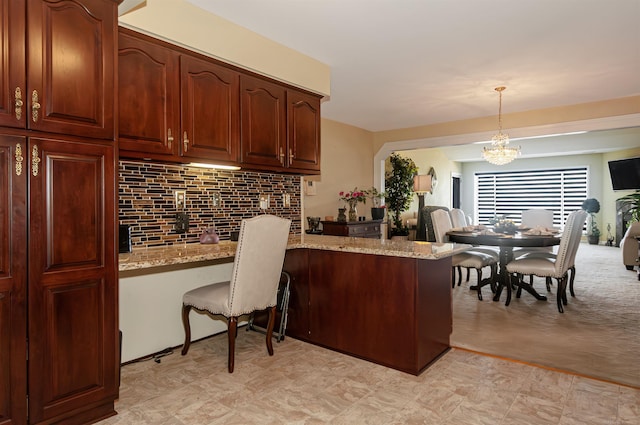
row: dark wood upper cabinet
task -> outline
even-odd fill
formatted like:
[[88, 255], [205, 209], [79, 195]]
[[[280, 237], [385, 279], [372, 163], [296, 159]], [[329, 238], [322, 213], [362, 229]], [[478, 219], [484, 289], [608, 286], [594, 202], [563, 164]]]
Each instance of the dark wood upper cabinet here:
[[313, 95], [290, 89], [287, 92], [288, 151], [289, 155], [288, 167], [301, 170], [314, 171], [320, 172], [320, 100], [318, 96]]
[[233, 70], [208, 61], [187, 55], [182, 55], [180, 59], [181, 79], [182, 130], [181, 149], [182, 156], [196, 162], [200, 159], [212, 160], [233, 164], [238, 163], [239, 131], [239, 73]]
[[259, 76], [194, 52], [125, 28], [119, 28], [119, 139], [120, 157], [183, 163], [202, 162], [241, 166], [246, 169], [305, 174], [318, 174], [320, 170], [320, 97]]
[[25, 0], [2, 0], [0, 4], [0, 126], [25, 128], [27, 120], [27, 102], [25, 48]]
[[180, 91], [179, 54], [165, 47], [136, 35], [128, 30], [120, 29], [119, 38], [118, 92], [119, 98], [118, 116], [119, 130], [119, 146], [122, 156], [134, 158], [146, 158], [160, 160], [170, 160], [178, 155], [181, 135], [180, 128]]
[[82, 4], [69, 0], [3, 0], [0, 5], [0, 126], [23, 128], [57, 133], [107, 139], [114, 139], [114, 73], [115, 31], [117, 18], [111, 1], [86, 1]]
[[239, 140], [239, 108], [238, 104], [239, 76], [237, 71], [188, 54], [168, 44], [121, 27], [119, 37], [119, 128], [121, 157], [149, 159], [177, 162], [214, 162], [224, 164], [237, 164]]
[[21, 425], [26, 423], [27, 411], [27, 402], [26, 334], [27, 312], [27, 274], [26, 259], [27, 243], [26, 202], [28, 167], [26, 161], [26, 137], [0, 135], [0, 389], [0, 423], [4, 424]]
[[42, 131], [107, 139], [114, 139], [115, 94], [114, 90], [115, 78], [114, 61], [117, 21], [115, 1], [28, 0], [26, 19], [27, 43], [26, 47], [27, 81], [23, 102], [27, 128]]
[[285, 167], [287, 162], [286, 127], [286, 92], [285, 88], [265, 80], [246, 75], [240, 77], [241, 109], [241, 163], [246, 164], [273, 167]]

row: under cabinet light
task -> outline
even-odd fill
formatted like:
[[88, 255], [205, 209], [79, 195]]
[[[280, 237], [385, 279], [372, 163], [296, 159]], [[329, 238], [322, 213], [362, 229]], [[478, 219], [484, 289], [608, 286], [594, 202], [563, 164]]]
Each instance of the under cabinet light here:
[[223, 165], [219, 164], [199, 163], [189, 163], [188, 166], [203, 168], [215, 169], [232, 170], [239, 170], [242, 168], [238, 166]]

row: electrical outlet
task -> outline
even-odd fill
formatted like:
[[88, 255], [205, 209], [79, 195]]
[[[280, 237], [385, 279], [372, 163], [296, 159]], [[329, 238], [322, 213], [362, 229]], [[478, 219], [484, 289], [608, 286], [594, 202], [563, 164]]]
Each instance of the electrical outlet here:
[[213, 192], [211, 196], [212, 206], [213, 207], [220, 207], [221, 205], [221, 201], [220, 194], [216, 192]]
[[177, 210], [181, 210], [185, 208], [186, 202], [186, 191], [184, 190], [176, 190], [175, 192], [174, 190], [175, 207]]
[[292, 207], [291, 206], [291, 195], [288, 193], [283, 193], [282, 196], [283, 207], [286, 208]]
[[270, 195], [266, 194], [261, 194], [259, 198], [259, 203], [260, 209], [265, 210], [269, 208], [270, 202]]
[[175, 217], [176, 221], [174, 227], [176, 233], [185, 233], [188, 231], [189, 227], [189, 217], [186, 213], [182, 212], [178, 212]]

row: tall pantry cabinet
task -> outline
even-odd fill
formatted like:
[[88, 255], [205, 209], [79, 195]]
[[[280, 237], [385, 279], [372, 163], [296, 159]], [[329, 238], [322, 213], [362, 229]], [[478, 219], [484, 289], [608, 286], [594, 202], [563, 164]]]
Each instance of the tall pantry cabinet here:
[[114, 402], [118, 395], [118, 357], [116, 220], [115, 69], [118, 0], [0, 0], [0, 425], [92, 423], [115, 413]]

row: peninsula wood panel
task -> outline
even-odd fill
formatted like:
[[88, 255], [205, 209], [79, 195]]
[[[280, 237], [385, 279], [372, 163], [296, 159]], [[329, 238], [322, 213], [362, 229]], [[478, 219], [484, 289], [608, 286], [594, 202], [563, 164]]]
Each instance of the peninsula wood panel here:
[[[449, 339], [452, 329], [451, 290], [450, 286], [451, 258], [431, 260], [320, 250], [308, 250], [308, 267], [305, 272], [303, 265], [305, 258], [298, 253], [288, 252], [287, 259], [297, 257], [298, 266], [292, 270], [301, 276], [292, 288], [292, 297], [295, 307], [299, 312], [289, 317], [288, 335], [412, 374], [418, 374], [449, 348]], [[308, 330], [303, 329], [306, 316], [309, 322]], [[305, 294], [309, 311], [305, 317]]]

